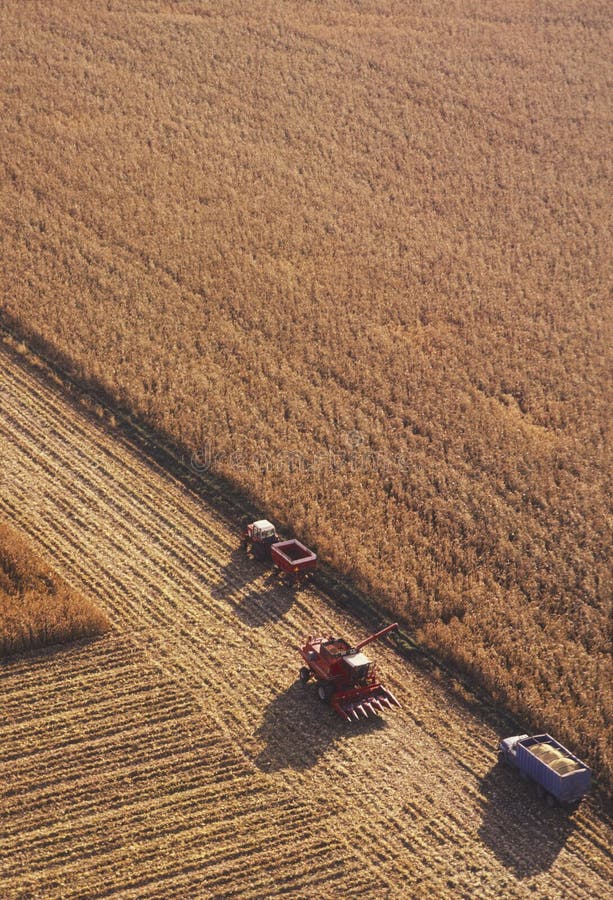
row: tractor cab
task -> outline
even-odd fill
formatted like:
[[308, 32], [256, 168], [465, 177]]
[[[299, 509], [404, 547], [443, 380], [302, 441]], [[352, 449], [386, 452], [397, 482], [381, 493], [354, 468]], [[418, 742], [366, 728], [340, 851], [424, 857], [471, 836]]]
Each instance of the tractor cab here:
[[258, 560], [262, 561], [270, 559], [272, 546], [277, 540], [277, 536], [275, 527], [269, 520], [262, 519], [249, 524], [243, 535], [243, 539], [246, 547], [251, 546], [254, 557]]
[[251, 533], [251, 539], [255, 542], [274, 542], [277, 538], [275, 526], [267, 520], [263, 519], [254, 522], [253, 524], [249, 526]]

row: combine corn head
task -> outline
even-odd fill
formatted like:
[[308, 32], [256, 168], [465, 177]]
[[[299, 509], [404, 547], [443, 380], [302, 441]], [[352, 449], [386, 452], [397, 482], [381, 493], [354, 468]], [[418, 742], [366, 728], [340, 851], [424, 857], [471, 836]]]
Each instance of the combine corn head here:
[[318, 683], [318, 694], [322, 702], [328, 702], [339, 716], [348, 721], [357, 721], [401, 705], [391, 692], [378, 681], [375, 665], [360, 651], [364, 646], [396, 629], [398, 625], [394, 623], [367, 638], [352, 648], [344, 639], [334, 638], [309, 637], [300, 652], [305, 664], [300, 671], [300, 680], [304, 685], [313, 677]]

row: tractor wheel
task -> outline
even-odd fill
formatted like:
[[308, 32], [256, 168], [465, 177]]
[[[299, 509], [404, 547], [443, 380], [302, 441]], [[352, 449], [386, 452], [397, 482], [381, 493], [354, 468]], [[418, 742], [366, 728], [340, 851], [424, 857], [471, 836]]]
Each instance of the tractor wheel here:
[[253, 543], [253, 554], [256, 560], [260, 561], [264, 561], [267, 555], [265, 546], [259, 543]]
[[309, 680], [311, 676], [311, 670], [307, 667], [303, 666], [300, 670], [299, 675], [300, 682], [305, 686]]
[[328, 682], [321, 682], [318, 687], [318, 693], [319, 699], [323, 702], [329, 702], [334, 691], [333, 685]]

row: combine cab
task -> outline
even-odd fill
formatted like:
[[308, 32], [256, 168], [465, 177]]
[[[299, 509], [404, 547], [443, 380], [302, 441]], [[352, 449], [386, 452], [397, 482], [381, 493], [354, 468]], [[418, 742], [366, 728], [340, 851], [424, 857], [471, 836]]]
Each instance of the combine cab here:
[[341, 717], [348, 721], [355, 721], [401, 705], [394, 695], [378, 681], [375, 666], [360, 650], [367, 644], [397, 628], [396, 622], [366, 639], [353, 648], [343, 639], [330, 637], [326, 638], [309, 637], [300, 652], [305, 664], [300, 671], [300, 679], [304, 685], [313, 677], [318, 681], [318, 696], [324, 702], [328, 702]]
[[269, 560], [293, 583], [305, 577], [316, 568], [317, 556], [300, 542], [294, 539], [280, 542], [274, 525], [263, 518], [248, 525], [243, 537], [246, 548], [251, 547], [254, 557], [260, 561]]

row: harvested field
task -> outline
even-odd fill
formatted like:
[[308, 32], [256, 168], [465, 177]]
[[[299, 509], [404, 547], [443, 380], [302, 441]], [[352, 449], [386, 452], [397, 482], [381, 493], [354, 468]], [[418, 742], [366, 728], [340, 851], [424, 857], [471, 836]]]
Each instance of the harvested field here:
[[0, 6], [0, 137], [1, 313], [21, 334], [38, 339], [68, 370], [105, 388], [115, 404], [129, 408], [249, 494], [409, 627], [535, 730], [550, 729], [569, 746], [580, 746], [605, 778], [613, 779], [610, 525], [613, 340], [610, 295], [611, 4], [600, 0], [419, 2], [402, 0], [252, 1], [92, 0], [4, 1]]
[[546, 808], [526, 785], [495, 765], [499, 728], [495, 714], [459, 700], [450, 689], [379, 644], [372, 653], [404, 709], [359, 729], [346, 726], [297, 683], [298, 643], [307, 632], [331, 629], [354, 640], [365, 635], [362, 624], [313, 588], [291, 593], [241, 552], [236, 528], [118, 436], [106, 431], [6, 351], [0, 348], [0, 513], [12, 519], [75, 587], [88, 591], [108, 614], [117, 632], [89, 647], [6, 664], [0, 670], [0, 842], [9, 849], [0, 869], [0, 896], [11, 898], [27, 896], [252, 897], [311, 894], [380, 897], [608, 897], [613, 874], [611, 822], [597, 793], [570, 815]]
[[[108, 896], [272, 896], [283, 889], [298, 894], [341, 877], [351, 893], [366, 890], [374, 875], [354, 860], [354, 875], [345, 866], [350, 849], [330, 833], [325, 838], [311, 827], [317, 813], [308, 800], [302, 802], [258, 773], [194, 696], [166, 677], [145, 650], [128, 637], [112, 637], [87, 648], [10, 665], [3, 674], [2, 775], [2, 840], [9, 851], [0, 869], [2, 896], [87, 897]], [[325, 846], [330, 855], [321, 871], [311, 863]]]

